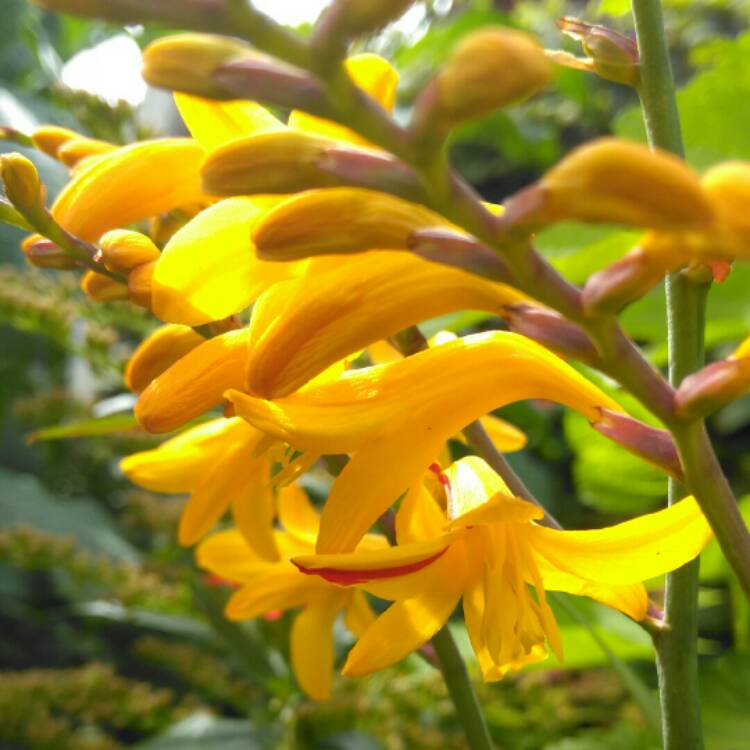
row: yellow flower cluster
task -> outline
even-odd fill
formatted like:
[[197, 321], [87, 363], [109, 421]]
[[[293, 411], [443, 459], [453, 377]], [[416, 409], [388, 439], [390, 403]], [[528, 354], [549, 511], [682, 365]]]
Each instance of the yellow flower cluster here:
[[[184, 81], [189, 68], [194, 93], [174, 95], [190, 137], [158, 139], [118, 148], [50, 127], [34, 134], [37, 145], [72, 167], [71, 180], [52, 206], [52, 218], [70, 235], [98, 245], [102, 268], [126, 278], [126, 284], [90, 271], [83, 283], [95, 299], [131, 298], [166, 323], [139, 347], [127, 368], [126, 384], [139, 395], [135, 413], [144, 428], [157, 434], [181, 430], [156, 449], [124, 458], [122, 469], [133, 482], [156, 492], [190, 493], [178, 530], [181, 544], [194, 545], [200, 566], [237, 585], [226, 615], [240, 620], [280, 609], [301, 608], [290, 633], [293, 665], [302, 689], [317, 699], [329, 696], [334, 658], [332, 627], [339, 612], [357, 638], [343, 671], [357, 676], [388, 666], [424, 644], [443, 626], [462, 598], [464, 619], [484, 677], [489, 681], [546, 657], [548, 647], [562, 659], [562, 641], [544, 591], [563, 591], [595, 598], [638, 619], [646, 618], [647, 596], [642, 582], [682, 565], [700, 552], [711, 531], [692, 497], [654, 514], [602, 530], [566, 531], [547, 527], [539, 507], [514, 495], [500, 477], [476, 455], [452, 462], [445, 444], [480, 418], [500, 451], [518, 450], [526, 442], [523, 433], [488, 414], [499, 407], [525, 399], [546, 399], [579, 411], [593, 424], [622, 407], [562, 359], [532, 339], [505, 331], [439, 337], [425, 350], [404, 358], [384, 341], [423, 320], [460, 310], [483, 310], [502, 317], [515, 304], [544, 307], [511, 285], [412, 253], [416, 233], [432, 229], [471, 243], [474, 239], [418, 199], [423, 188], [415, 174], [368, 140], [318, 112], [292, 111], [285, 123], [253, 100], [211, 100], [194, 94], [221, 96], [200, 68], [243, 57], [242, 45], [212, 37], [185, 35], [158, 40], [146, 53], [146, 76], [158, 82]], [[747, 165], [727, 165], [699, 180], [680, 160], [611, 138], [582, 147], [502, 208], [486, 207], [510, 235], [568, 219], [629, 224], [649, 229], [639, 252], [660, 257], [659, 270], [690, 258], [731, 260], [747, 254]], [[532, 94], [550, 80], [549, 64], [537, 42], [519, 33], [493, 28], [466, 40], [424, 93], [417, 130], [428, 140], [436, 137], [435, 121], [449, 126]], [[397, 74], [385, 60], [367, 53], [347, 59], [344, 69], [363, 97], [387, 111], [394, 109]], [[323, 456], [347, 456], [320, 513], [309, 501], [299, 478]], [[488, 93], [488, 80], [497, 61], [519, 73]], [[371, 529], [395, 505], [395, 540]], [[394, 602], [376, 617], [365, 593]], [[125, 228], [151, 218], [151, 236]], [[190, 425], [221, 405], [225, 415]], [[234, 527], [214, 530], [229, 510]], [[612, 281], [597, 286], [597, 301], [612, 288]], [[247, 327], [237, 316], [252, 307]], [[269, 66], [255, 55], [248, 65]]]

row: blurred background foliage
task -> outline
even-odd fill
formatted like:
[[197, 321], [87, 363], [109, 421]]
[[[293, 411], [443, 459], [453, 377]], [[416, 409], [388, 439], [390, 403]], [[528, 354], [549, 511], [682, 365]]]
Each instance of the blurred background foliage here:
[[[320, 706], [302, 698], [286, 665], [289, 617], [236, 625], [222, 619], [226, 589], [206, 581], [174, 539], [183, 499], [152, 495], [129, 486], [117, 470], [118, 457], [156, 443], [134, 426], [120, 376], [130, 350], [154, 324], [140, 309], [121, 303], [91, 305], [79, 293], [76, 279], [29, 268], [18, 250], [19, 232], [0, 225], [0, 633], [0, 749], [53, 750], [296, 748], [338, 750], [462, 748], [462, 738], [438, 672], [415, 657], [366, 681], [338, 681], [333, 700]], [[560, 597], [555, 604], [564, 632], [566, 664], [550, 664], [479, 690], [497, 747], [506, 750], [647, 750], [659, 744], [647, 727], [656, 705], [650, 642], [641, 630], [616, 612]], [[22, 0], [3, 0], [0, 54], [0, 123], [28, 131], [41, 122], [61, 124], [116, 143], [180, 130], [169, 96], [152, 90], [134, 104], [61, 85], [65, 69], [98, 66], [106, 87], [127, 76], [122, 57], [86, 62], [75, 56], [104, 42], [142, 46], [167, 29], [114, 26], [44, 13]], [[534, 179], [574, 145], [606, 133], [644, 138], [634, 92], [578, 72], [560, 69], [555, 88], [530, 102], [463, 128], [453, 141], [453, 160], [488, 199], [499, 200]], [[722, 159], [750, 158], [750, 4], [743, 0], [665, 0], [666, 16], [689, 160], [700, 169]], [[538, 402], [507, 407], [502, 414], [528, 433], [530, 450], [509, 457], [531, 487], [569, 528], [615, 522], [661, 505], [666, 483], [660, 474], [596, 435], [579, 417]], [[404, 117], [421, 85], [462, 35], [479, 26], [500, 22], [532, 30], [548, 47], [579, 51], [556, 30], [555, 19], [568, 14], [630, 32], [628, 0], [434, 0], [418, 4], [405, 23], [361, 44], [394, 60], [402, 75], [398, 116]], [[701, 599], [701, 683], [709, 750], [750, 748], [750, 609], [729, 577], [719, 549], [714, 544], [703, 554]], [[541, 234], [538, 245], [576, 283], [624, 253], [636, 239], [630, 231], [565, 225]], [[750, 328], [750, 267], [741, 266], [711, 296], [708, 335], [709, 351], [723, 356]], [[740, 494], [750, 492], [750, 401], [744, 399], [723, 410], [710, 421], [721, 458]], [[663, 297], [658, 291], [626, 311], [624, 324], [660, 366], [666, 361]], [[37, 164], [52, 197], [67, 177], [60, 165], [42, 155], [24, 150]], [[431, 322], [427, 329], [498, 326], [498, 320], [462, 315]], [[341, 631], [340, 654], [350, 643]]]

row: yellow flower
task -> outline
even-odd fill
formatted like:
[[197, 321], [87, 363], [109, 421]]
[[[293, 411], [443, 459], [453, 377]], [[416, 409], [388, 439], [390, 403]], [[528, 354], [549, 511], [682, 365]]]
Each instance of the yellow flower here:
[[179, 528], [179, 542], [188, 547], [200, 540], [230, 508], [234, 519], [241, 531], [264, 558], [275, 559], [277, 553], [270, 527], [275, 516], [270, 450], [278, 444], [240, 419], [219, 418], [191, 428], [153, 449], [128, 456], [121, 461], [121, 469], [132, 482], [151, 491], [170, 493], [191, 493], [181, 517]]
[[544, 591], [561, 591], [595, 598], [639, 620], [646, 616], [647, 595], [641, 582], [677, 568], [696, 556], [710, 538], [710, 529], [693, 498], [688, 498], [669, 508], [612, 527], [587, 531], [562, 531], [537, 525], [543, 513], [539, 507], [511, 495], [501, 479], [478, 457], [470, 457], [454, 463], [442, 475], [448, 501], [445, 513], [420, 483], [402, 501], [397, 518], [398, 547], [342, 554], [296, 556], [292, 561], [302, 570], [343, 586], [354, 585], [395, 603], [365, 632], [350, 653], [343, 671], [347, 676], [361, 676], [394, 663], [425, 643], [445, 624], [461, 597], [466, 626], [485, 680], [500, 680], [507, 672], [546, 658], [548, 645], [561, 661], [563, 657], [559, 630]]
[[326, 258], [312, 262], [307, 273], [298, 278], [274, 285], [258, 300], [251, 319], [246, 382], [251, 393], [270, 398], [288, 395], [338, 360], [421, 321], [458, 310], [485, 310], [500, 314], [504, 306], [526, 299], [522, 294], [507, 286], [489, 282], [477, 276], [426, 261], [406, 253], [378, 251], [332, 262]]
[[[279, 556], [271, 560], [261, 555], [255, 546], [235, 529], [212, 534], [197, 547], [197, 559], [200, 566], [223, 578], [241, 585], [227, 603], [226, 616], [234, 620], [249, 619], [272, 611], [302, 608], [292, 624], [290, 649], [293, 669], [300, 687], [314, 699], [323, 700], [330, 696], [334, 658], [334, 642], [332, 629], [339, 612], [343, 611], [345, 623], [356, 634], [361, 634], [375, 619], [363, 593], [302, 574], [290, 561], [291, 556], [313, 552], [318, 526], [318, 515], [310, 504], [304, 491], [298, 485], [291, 485], [279, 491], [278, 513], [282, 529], [273, 533]], [[387, 546], [386, 539], [376, 535], [370, 535], [362, 542], [361, 549], [379, 549]]]
[[531, 340], [513, 333], [490, 332], [457, 339], [396, 362], [348, 372], [336, 381], [309, 385], [297, 393], [271, 401], [253, 397], [234, 389], [225, 395], [235, 406], [236, 413], [264, 432], [313, 455], [350, 453], [354, 455], [335, 482], [323, 513], [318, 552], [350, 551], [383, 511], [398, 498], [439, 454], [443, 443], [469, 423], [499, 407], [518, 400], [534, 398], [551, 399], [581, 411], [592, 422], [599, 420], [601, 407], [621, 411], [619, 406], [562, 360]]

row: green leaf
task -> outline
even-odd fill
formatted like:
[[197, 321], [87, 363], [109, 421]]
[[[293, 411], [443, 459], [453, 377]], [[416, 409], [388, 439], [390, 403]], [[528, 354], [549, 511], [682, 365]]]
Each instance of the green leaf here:
[[728, 652], [719, 658], [701, 663], [699, 683], [700, 687], [702, 712], [707, 750], [741, 750], [747, 747], [750, 734], [750, 723], [747, 708], [750, 703], [750, 655], [733, 652]]
[[114, 414], [101, 417], [77, 421], [65, 424], [49, 426], [35, 431], [27, 435], [27, 441], [31, 443], [41, 441], [109, 435], [136, 432], [144, 432], [131, 412]]
[[136, 745], [137, 750], [265, 750], [272, 746], [268, 731], [255, 728], [246, 720], [219, 718], [205, 713], [196, 713], [171, 727], [167, 732], [156, 738]]
[[35, 477], [16, 473], [0, 468], [0, 485], [4, 488], [0, 498], [0, 515], [3, 527], [28, 526], [49, 533], [71, 537], [90, 552], [123, 561], [136, 562], [140, 556], [138, 550], [120, 535], [111, 517], [93, 500], [84, 498], [72, 499], [57, 499]]

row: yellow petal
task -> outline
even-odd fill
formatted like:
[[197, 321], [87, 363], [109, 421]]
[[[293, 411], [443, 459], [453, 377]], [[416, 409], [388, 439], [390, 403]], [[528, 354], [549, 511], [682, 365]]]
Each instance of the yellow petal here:
[[260, 556], [270, 561], [279, 560], [279, 551], [276, 544], [273, 526], [275, 515], [275, 507], [273, 491], [271, 483], [271, 463], [266, 457], [251, 459], [246, 452], [238, 457], [238, 464], [232, 468], [245, 480], [241, 492], [231, 495], [232, 517], [251, 548]]
[[373, 249], [407, 250], [409, 237], [417, 230], [428, 227], [449, 225], [444, 218], [424, 207], [383, 193], [357, 188], [331, 188], [306, 192], [288, 199], [267, 213], [254, 227], [253, 240], [260, 256], [277, 260], [293, 260], [321, 254], [342, 254], [362, 252]]
[[431, 494], [422, 482], [418, 482], [415, 486], [410, 489], [401, 501], [395, 521], [396, 538], [399, 544], [403, 544], [436, 538], [444, 533], [445, 515]]
[[732, 356], [734, 358], [742, 358], [750, 356], [750, 336], [741, 342], [741, 343], [733, 353]]
[[484, 310], [498, 314], [505, 306], [522, 298], [517, 291], [504, 285], [491, 283], [477, 276], [428, 262], [406, 253], [372, 252], [352, 258], [327, 273], [311, 273], [275, 286], [268, 290], [254, 312], [250, 328], [250, 355], [248, 361], [248, 385], [251, 392], [268, 397], [284, 396], [294, 391], [335, 362], [368, 345], [392, 335], [418, 322], [458, 310]]
[[181, 515], [178, 533], [178, 538], [181, 545], [190, 546], [194, 544], [209, 532], [229, 508], [236, 498], [245, 498], [252, 491], [253, 486], [244, 470], [248, 463], [248, 452], [246, 446], [235, 446], [232, 450], [228, 450], [210, 467], [194, 489]]
[[222, 402], [224, 390], [242, 386], [247, 352], [247, 328], [223, 334], [207, 340], [184, 356], [153, 381], [142, 393], [135, 407], [135, 413], [138, 420], [148, 431], [157, 433], [170, 431], [200, 415]]
[[256, 133], [283, 129], [284, 125], [266, 109], [257, 103], [248, 101], [216, 101], [181, 93], [174, 93], [174, 99], [181, 116], [191, 134], [206, 150], [210, 150], [229, 141]]
[[320, 579], [314, 579], [301, 573], [289, 562], [269, 564], [256, 578], [234, 594], [230, 599], [226, 608], [226, 616], [233, 620], [249, 619], [273, 610], [284, 610], [304, 605], [331, 590], [331, 586]]
[[325, 700], [330, 697], [334, 659], [334, 648], [333, 625], [343, 603], [341, 592], [333, 592], [312, 602], [296, 616], [292, 625], [290, 637], [290, 652], [293, 670], [298, 683], [304, 692], [315, 700]]
[[194, 427], [161, 444], [158, 448], [130, 455], [121, 461], [120, 468], [131, 481], [140, 486], [155, 492], [181, 493], [191, 491], [226, 450], [261, 435], [240, 418], [227, 419], [219, 418]]
[[289, 533], [313, 545], [317, 536], [319, 521], [319, 515], [312, 505], [304, 489], [298, 484], [294, 483], [282, 488], [279, 492], [278, 503], [278, 513], [281, 524]]
[[639, 517], [611, 527], [586, 531], [563, 531], [541, 527], [532, 527], [530, 536], [535, 552], [547, 558], [550, 563], [561, 570], [589, 581], [610, 584], [628, 584], [646, 580], [675, 569], [697, 556], [711, 537], [711, 530], [695, 500], [689, 497], [666, 509]]
[[124, 380], [127, 387], [135, 393], [140, 393], [157, 377], [177, 361], [206, 340], [188, 326], [174, 324], [160, 327], [147, 337], [135, 350], [128, 361], [124, 375]]
[[469, 528], [473, 526], [488, 525], [499, 523], [527, 523], [533, 520], [540, 520], [544, 515], [543, 510], [539, 507], [519, 498], [516, 498], [499, 493], [478, 507], [468, 511], [453, 520], [446, 526], [446, 530], [451, 531]]
[[457, 603], [465, 584], [466, 572], [460, 558], [450, 560], [451, 568], [447, 564], [433, 566], [434, 575], [432, 579], [417, 596], [392, 604], [361, 637], [349, 654], [342, 672], [348, 677], [362, 676], [395, 663], [423, 645], [446, 623]]
[[234, 582], [249, 583], [256, 581], [276, 565], [262, 558], [248, 546], [247, 541], [238, 529], [232, 529], [211, 534], [202, 540], [195, 550], [196, 560], [200, 567], [209, 571], [220, 577]]
[[[345, 62], [349, 74], [355, 84], [387, 110], [391, 112], [395, 104], [396, 89], [398, 82], [398, 73], [386, 60], [372, 53], [365, 53], [347, 58]], [[317, 117], [295, 109], [290, 114], [288, 122], [289, 127], [335, 140], [362, 145], [369, 145], [367, 141], [350, 129], [325, 119]]]
[[448, 518], [453, 520], [481, 506], [498, 493], [508, 495], [512, 494], [502, 478], [482, 459], [476, 456], [468, 456], [453, 463], [443, 472], [448, 489]]
[[268, 199], [230, 198], [204, 210], [174, 234], [165, 247], [157, 264], [152, 283], [152, 302], [154, 313], [162, 320], [194, 326], [224, 318], [243, 309], [271, 284], [291, 276], [295, 271], [295, 264], [271, 263], [257, 260], [250, 238], [250, 228], [269, 204]]
[[[504, 453], [517, 451], [522, 449], [526, 446], [527, 440], [526, 435], [516, 427], [508, 422], [499, 418], [490, 415], [479, 420], [492, 442], [499, 451]], [[462, 433], [460, 433], [454, 437], [465, 445], [467, 442]]]
[[95, 241], [107, 230], [126, 225], [182, 206], [202, 202], [205, 198], [200, 185], [200, 167], [204, 154], [203, 148], [192, 140], [176, 138], [141, 142], [124, 147], [98, 158], [86, 168], [80, 171], [58, 196], [52, 208], [52, 214], [61, 226], [74, 235], [88, 241]]

